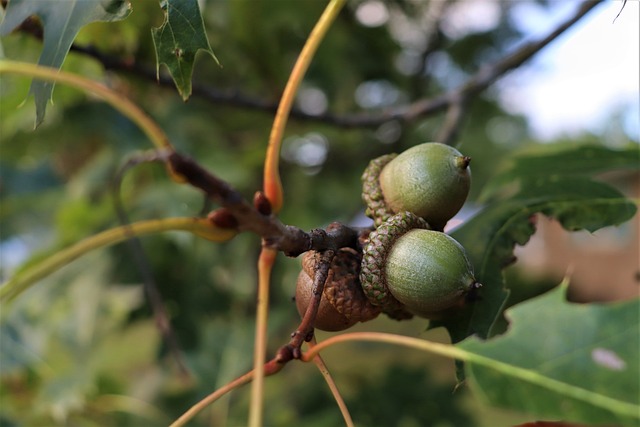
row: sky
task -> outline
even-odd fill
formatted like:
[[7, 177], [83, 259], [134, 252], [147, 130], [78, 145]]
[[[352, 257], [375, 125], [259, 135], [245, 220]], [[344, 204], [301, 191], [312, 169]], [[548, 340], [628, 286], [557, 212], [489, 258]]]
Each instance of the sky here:
[[[599, 6], [537, 55], [523, 68], [506, 77], [499, 85], [502, 90], [502, 99], [511, 110], [525, 114], [529, 119], [534, 135], [542, 139], [549, 139], [565, 135], [570, 136], [586, 131], [600, 133], [610, 125], [612, 114], [621, 114], [624, 131], [632, 139], [638, 142], [640, 131], [640, 1], [629, 0], [616, 20], [622, 6], [622, 1], [608, 1]], [[545, 34], [559, 22], [572, 15], [580, 3], [574, 0], [554, 0], [552, 4], [552, 13], [546, 14], [543, 9], [523, 5], [516, 13], [516, 22], [535, 38]]]
[[[611, 120], [613, 115], [619, 115], [618, 133], [638, 142], [640, 133], [640, 0], [628, 0], [623, 9], [623, 0], [606, 0], [590, 12], [521, 67], [501, 78], [497, 83], [498, 95], [504, 106], [513, 113], [521, 113], [528, 118], [533, 136], [542, 140], [550, 140], [564, 136], [573, 137], [585, 132], [610, 135], [615, 122]], [[548, 9], [531, 1], [509, 0], [508, 4], [513, 13], [509, 16], [526, 35], [526, 41], [536, 40], [545, 36], [562, 22], [573, 16], [583, 0], [550, 0]], [[498, 24], [504, 4], [497, 0], [461, 0], [448, 5], [440, 28], [453, 40], [470, 33], [490, 30]], [[416, 17], [414, 23], [392, 17], [386, 3], [381, 0], [365, 0], [357, 6], [356, 17], [363, 25], [373, 27], [389, 24], [393, 36], [409, 52], [423, 48], [425, 28], [433, 24], [428, 15]], [[454, 75], [445, 59], [441, 63], [447, 81], [454, 85], [459, 84], [464, 77]], [[415, 63], [400, 61], [399, 70], [406, 68], [410, 72]]]

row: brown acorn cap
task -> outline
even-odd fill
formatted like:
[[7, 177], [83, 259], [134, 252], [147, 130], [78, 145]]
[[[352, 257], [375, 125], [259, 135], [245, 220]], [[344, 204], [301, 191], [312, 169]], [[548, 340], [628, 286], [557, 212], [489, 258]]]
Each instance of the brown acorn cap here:
[[366, 206], [365, 214], [369, 217], [373, 219], [376, 227], [380, 226], [387, 219], [395, 214], [386, 204], [379, 181], [379, 176], [385, 165], [398, 156], [394, 153], [381, 156], [375, 159], [371, 160], [369, 164], [363, 173], [362, 178], [363, 185], [362, 198]]
[[390, 317], [397, 320], [409, 319], [414, 316], [392, 295], [387, 286], [385, 272], [386, 259], [391, 248], [397, 239], [408, 231], [415, 228], [430, 229], [429, 225], [421, 218], [409, 212], [404, 212], [392, 216], [388, 219], [369, 235], [369, 239], [363, 250], [363, 255], [360, 274], [360, 281], [365, 294], [373, 305], [380, 307], [382, 311]]
[[[378, 316], [381, 311], [379, 307], [372, 305], [364, 294], [359, 279], [361, 256], [357, 251], [349, 248], [342, 248], [336, 254], [332, 261], [326, 281], [315, 327], [325, 330], [339, 330], [348, 328], [358, 322], [368, 321]], [[310, 251], [304, 254], [302, 261], [303, 272], [300, 274], [305, 274], [310, 278], [314, 278], [318, 259], [318, 252]], [[332, 313], [335, 309], [335, 318]]]

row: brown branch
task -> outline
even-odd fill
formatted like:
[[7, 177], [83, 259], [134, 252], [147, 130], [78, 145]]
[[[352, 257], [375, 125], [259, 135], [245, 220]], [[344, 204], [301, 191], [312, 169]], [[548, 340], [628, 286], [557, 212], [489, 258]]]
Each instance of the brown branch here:
[[325, 286], [328, 277], [331, 264], [336, 252], [332, 250], [328, 250], [318, 254], [313, 254], [319, 257], [314, 277], [312, 288], [311, 299], [301, 322], [295, 332], [292, 333], [290, 342], [288, 346], [294, 359], [299, 359], [301, 356], [301, 347], [304, 341], [309, 341], [313, 338], [314, 328], [314, 324]]
[[564, 22], [560, 24], [546, 36], [537, 41], [527, 43], [523, 45], [518, 49], [504, 58], [492, 65], [481, 69], [464, 84], [460, 87], [459, 91], [463, 94], [473, 95], [482, 91], [491, 85], [500, 77], [510, 71], [520, 66], [536, 54], [580, 20], [590, 11], [604, 0], [589, 0], [582, 3], [573, 16], [569, 18]]
[[265, 245], [272, 247], [290, 256], [297, 256], [309, 250], [323, 251], [328, 250], [335, 251], [343, 247], [350, 247], [360, 251], [361, 245], [359, 238], [360, 234], [369, 231], [349, 227], [339, 223], [332, 223], [326, 230], [320, 229], [315, 229], [308, 233], [299, 228], [281, 223], [274, 215], [262, 213], [263, 206], [258, 208], [244, 199], [242, 195], [229, 184], [209, 172], [193, 160], [175, 152], [168, 155], [167, 162], [173, 171], [184, 178], [191, 185], [203, 191], [208, 198], [222, 206], [224, 211], [218, 211], [209, 217], [216, 225], [223, 227], [236, 228], [240, 231], [250, 231], [262, 237]]
[[468, 103], [466, 98], [462, 97], [459, 100], [449, 105], [443, 123], [434, 140], [447, 145], [452, 145], [459, 133], [461, 128], [461, 125], [464, 119], [468, 109]]
[[435, 140], [447, 144], [452, 144], [460, 130], [461, 124], [466, 114], [469, 104], [473, 97], [487, 88], [502, 76], [511, 70], [516, 69], [572, 26], [603, 0], [591, 0], [582, 3], [574, 15], [558, 26], [545, 37], [537, 41], [526, 43], [511, 54], [490, 66], [483, 67], [473, 76], [458, 88], [444, 95], [439, 103], [432, 101], [419, 101], [410, 108], [411, 113], [405, 116], [409, 119], [425, 115], [437, 108], [441, 108], [443, 103], [448, 107], [444, 122], [441, 127]]
[[[520, 66], [544, 48], [567, 30], [604, 0], [589, 0], [580, 4], [574, 15], [559, 25], [546, 36], [536, 41], [527, 43], [495, 63], [484, 66], [464, 83], [449, 92], [427, 99], [422, 99], [407, 105], [378, 111], [339, 115], [331, 113], [312, 115], [305, 113], [298, 109], [293, 109], [290, 114], [291, 118], [328, 124], [344, 128], [374, 128], [392, 120], [396, 120], [407, 123], [428, 115], [440, 112], [461, 101], [465, 101], [483, 91], [506, 73]], [[251, 97], [234, 90], [223, 91], [201, 83], [193, 82], [193, 95], [201, 97], [213, 103], [274, 113], [277, 108], [277, 102]], [[131, 59], [125, 60], [101, 53], [94, 48], [74, 45], [71, 50], [89, 55], [101, 62], [106, 69], [118, 70], [135, 74], [151, 80], [156, 80], [155, 67], [146, 66]], [[173, 87], [174, 83], [169, 76], [161, 75], [158, 81], [160, 85]]]
[[[465, 100], [483, 91], [503, 75], [521, 65], [536, 54], [581, 19], [604, 0], [589, 0], [582, 3], [573, 16], [562, 23], [545, 37], [537, 41], [527, 43], [497, 62], [484, 66], [464, 83], [449, 92], [430, 98], [422, 99], [410, 104], [374, 112], [365, 112], [341, 115], [330, 113], [312, 115], [295, 108], [290, 113], [291, 118], [301, 120], [328, 124], [343, 128], [375, 128], [391, 120], [409, 123], [419, 118], [440, 112], [462, 99]], [[102, 64], [105, 69], [130, 73], [152, 81], [156, 80], [161, 86], [175, 87], [171, 77], [165, 74], [157, 75], [155, 67], [139, 63], [133, 58], [122, 58], [105, 54], [91, 46], [82, 46], [75, 44], [71, 46], [72, 51], [91, 56]], [[217, 104], [223, 104], [233, 107], [263, 111], [272, 114], [277, 110], [277, 101], [261, 99], [243, 94], [236, 90], [221, 90], [195, 81], [192, 86], [192, 94]], [[31, 34], [38, 38], [42, 37], [41, 29], [37, 25], [33, 25], [34, 20], [28, 20], [20, 27], [20, 31]]]
[[583, 2], [574, 15], [562, 23], [545, 37], [537, 41], [526, 43], [517, 50], [491, 65], [483, 67], [464, 83], [452, 91], [432, 99], [418, 101], [407, 107], [403, 107], [390, 113], [400, 120], [411, 121], [419, 117], [430, 114], [448, 107], [454, 106], [451, 111], [451, 117], [457, 115], [456, 109], [464, 110], [464, 106], [470, 98], [483, 91], [506, 73], [517, 68], [545, 47], [581, 19], [603, 0], [590, 0]]

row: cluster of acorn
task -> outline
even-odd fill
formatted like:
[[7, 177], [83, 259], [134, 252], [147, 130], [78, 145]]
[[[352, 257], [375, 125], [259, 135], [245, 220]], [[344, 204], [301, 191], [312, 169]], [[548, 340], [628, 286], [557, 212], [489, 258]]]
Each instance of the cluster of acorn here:
[[[391, 154], [372, 160], [363, 175], [363, 199], [367, 206], [366, 214], [373, 219], [376, 229], [369, 234], [361, 253], [349, 248], [342, 248], [335, 256], [330, 267], [314, 327], [326, 331], [344, 330], [359, 322], [368, 321], [383, 313], [396, 320], [408, 319], [415, 315], [431, 319], [441, 318], [465, 302], [467, 294], [480, 286], [475, 280], [472, 267], [462, 246], [454, 239], [442, 231], [447, 221], [457, 213], [465, 202], [470, 186], [470, 160], [452, 147], [438, 143], [425, 143], [408, 149], [399, 155]], [[311, 298], [313, 279], [320, 258], [318, 252], [310, 251], [304, 255], [296, 290], [296, 303], [299, 314], [303, 316]]]

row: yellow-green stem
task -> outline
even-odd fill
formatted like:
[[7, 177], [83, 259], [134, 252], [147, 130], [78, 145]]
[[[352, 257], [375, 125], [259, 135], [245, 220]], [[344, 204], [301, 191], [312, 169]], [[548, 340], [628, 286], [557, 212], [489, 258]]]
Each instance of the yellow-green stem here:
[[259, 258], [258, 267], [258, 272], [259, 276], [256, 315], [256, 325], [254, 345], [254, 360], [253, 369], [254, 377], [251, 389], [251, 401], [249, 411], [249, 427], [262, 427], [263, 398], [264, 382], [264, 365], [266, 360], [267, 340], [268, 309], [269, 305], [269, 289], [271, 272], [277, 255], [277, 251], [267, 247], [263, 247]]
[[101, 84], [74, 74], [65, 72], [54, 68], [40, 66], [33, 64], [3, 59], [0, 59], [0, 74], [5, 73], [9, 73], [33, 77], [33, 78], [65, 84], [95, 95], [101, 98], [135, 123], [149, 138], [154, 145], [159, 149], [174, 151], [165, 134], [153, 120], [137, 106], [122, 95]]
[[252, 370], [222, 387], [209, 395], [194, 405], [169, 426], [172, 427], [183, 427], [189, 421], [208, 406], [232, 390], [237, 388], [251, 381], [254, 377], [254, 371]]
[[[278, 213], [283, 203], [283, 191], [278, 168], [280, 148], [283, 134], [296, 92], [320, 43], [346, 0], [331, 0], [324, 11], [308, 38], [294, 66], [281, 99], [271, 131], [265, 162], [264, 173], [264, 192], [271, 205], [273, 213]], [[252, 384], [249, 423], [250, 427], [260, 427], [262, 423], [264, 379], [264, 364], [266, 357], [266, 337], [268, 313], [268, 296], [271, 270], [275, 259], [276, 252], [268, 248], [263, 248], [260, 258], [259, 267], [258, 304], [256, 310], [256, 323], [254, 355], [254, 369], [255, 377]]]
[[264, 193], [271, 203], [273, 212], [277, 213], [283, 205], [283, 191], [279, 171], [279, 154], [285, 127], [298, 89], [317, 49], [346, 0], [331, 0], [325, 9], [309, 36], [296, 62], [290, 75], [279, 104], [271, 131], [266, 156], [264, 172]]
[[576, 386], [558, 381], [528, 369], [513, 365], [474, 353], [452, 345], [438, 343], [416, 338], [384, 333], [364, 332], [339, 335], [332, 337], [313, 347], [303, 354], [303, 361], [310, 361], [322, 351], [338, 343], [359, 341], [380, 342], [400, 345], [463, 361], [490, 369], [519, 380], [542, 387], [562, 395], [570, 397], [585, 402], [594, 406], [610, 410], [623, 415], [638, 418], [638, 405], [619, 401], [613, 398]]
[[206, 219], [185, 217], [142, 221], [133, 223], [129, 225], [116, 227], [99, 233], [80, 241], [69, 247], [61, 250], [40, 262], [18, 273], [0, 286], [0, 301], [9, 301], [17, 296], [36, 282], [92, 250], [112, 245], [123, 241], [132, 236], [139, 236], [171, 230], [188, 231], [214, 241], [224, 241], [230, 239], [237, 233], [233, 230], [214, 228]]

